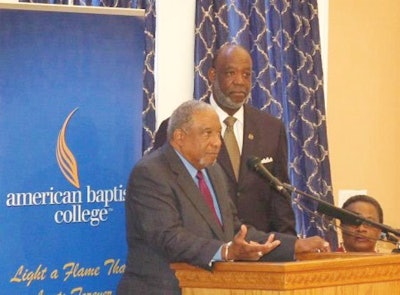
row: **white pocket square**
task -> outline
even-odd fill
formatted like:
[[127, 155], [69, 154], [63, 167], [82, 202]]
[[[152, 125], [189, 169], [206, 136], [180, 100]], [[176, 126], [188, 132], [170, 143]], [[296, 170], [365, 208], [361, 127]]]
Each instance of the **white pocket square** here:
[[273, 162], [273, 158], [271, 157], [266, 157], [262, 159], [261, 162], [263, 164], [265, 164]]

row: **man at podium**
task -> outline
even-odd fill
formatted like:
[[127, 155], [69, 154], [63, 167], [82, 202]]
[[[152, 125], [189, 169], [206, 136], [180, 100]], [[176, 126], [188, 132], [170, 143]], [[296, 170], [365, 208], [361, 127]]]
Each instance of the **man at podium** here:
[[125, 204], [126, 210], [126, 223], [128, 247], [128, 255], [125, 272], [118, 287], [117, 294], [121, 295], [138, 294], [181, 294], [177, 279], [169, 264], [175, 262], [185, 262], [211, 271], [214, 261], [246, 261], [293, 261], [297, 253], [330, 251], [329, 243], [317, 236], [299, 240], [295, 236], [281, 233], [267, 233], [257, 230], [253, 227], [243, 225], [237, 217], [235, 207], [230, 197], [225, 175], [216, 161], [221, 145], [221, 125], [217, 114], [213, 107], [206, 103], [192, 100], [182, 104], [172, 113], [168, 128], [168, 141], [164, 146], [150, 154], [143, 157], [134, 168], [129, 179]]

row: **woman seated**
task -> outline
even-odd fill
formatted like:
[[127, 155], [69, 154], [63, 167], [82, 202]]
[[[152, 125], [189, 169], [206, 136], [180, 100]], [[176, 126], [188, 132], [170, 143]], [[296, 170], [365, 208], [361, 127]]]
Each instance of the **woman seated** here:
[[[381, 229], [365, 223], [357, 225], [342, 224], [341, 225], [342, 237], [343, 241], [342, 246], [337, 250], [344, 252], [376, 252], [376, 246], [381, 234]], [[342, 208], [352, 212], [365, 218], [366, 219], [379, 223], [383, 223], [383, 211], [378, 201], [371, 197], [366, 195], [357, 195], [351, 197], [343, 203]]]

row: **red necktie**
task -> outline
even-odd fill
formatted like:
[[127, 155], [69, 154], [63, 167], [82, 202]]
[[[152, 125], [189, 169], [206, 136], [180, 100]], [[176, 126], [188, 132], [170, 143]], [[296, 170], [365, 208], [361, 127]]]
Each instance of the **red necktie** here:
[[199, 188], [206, 202], [210, 209], [213, 213], [215, 217], [221, 226], [221, 222], [217, 215], [216, 210], [214, 206], [212, 196], [204, 178], [202, 171], [199, 170], [196, 175], [196, 177], [198, 180], [198, 182]]

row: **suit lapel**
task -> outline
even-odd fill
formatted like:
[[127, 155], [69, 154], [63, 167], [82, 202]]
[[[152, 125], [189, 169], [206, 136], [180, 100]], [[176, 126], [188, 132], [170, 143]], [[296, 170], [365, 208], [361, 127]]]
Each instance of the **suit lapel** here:
[[231, 164], [228, 152], [224, 143], [223, 142], [218, 156], [218, 162], [225, 172], [228, 177], [234, 181], [236, 181], [236, 180], [233, 169], [232, 164]]
[[[256, 119], [248, 113], [252, 111], [246, 103], [244, 106], [244, 115], [243, 138], [242, 149], [240, 163], [239, 179], [245, 176], [246, 171], [247, 159], [249, 156], [253, 155], [254, 147], [254, 143], [256, 134], [255, 129], [257, 122], [253, 120]], [[228, 152], [224, 143], [223, 143], [218, 157], [218, 161], [228, 176], [232, 181], [236, 182], [236, 180], [232, 166], [230, 160]]]
[[224, 231], [225, 236], [230, 237], [234, 234], [232, 230], [234, 228], [232, 214], [232, 210], [230, 207], [230, 203], [231, 201], [226, 191], [221, 188], [227, 186], [222, 183], [220, 183], [226, 180], [216, 171], [214, 167], [208, 167], [207, 170], [216, 195], [220, 210]]
[[210, 227], [215, 233], [218, 237], [223, 238], [223, 232], [221, 227], [206, 203], [200, 191], [184, 165], [172, 147], [170, 147], [166, 154], [171, 167], [171, 168], [177, 176], [177, 183], [180, 187], [183, 192], [183, 196], [189, 199], [193, 205], [195, 207], [206, 223], [208, 223]]
[[257, 127], [257, 122], [252, 120], [256, 118], [248, 113], [251, 112], [250, 108], [246, 105], [244, 105], [244, 120], [243, 135], [243, 139], [242, 154], [240, 168], [242, 176], [245, 172], [246, 174], [246, 169], [248, 157], [253, 156], [254, 150], [254, 145], [256, 138], [255, 138], [257, 133], [255, 131], [256, 125]]

